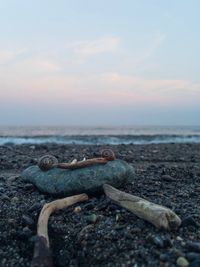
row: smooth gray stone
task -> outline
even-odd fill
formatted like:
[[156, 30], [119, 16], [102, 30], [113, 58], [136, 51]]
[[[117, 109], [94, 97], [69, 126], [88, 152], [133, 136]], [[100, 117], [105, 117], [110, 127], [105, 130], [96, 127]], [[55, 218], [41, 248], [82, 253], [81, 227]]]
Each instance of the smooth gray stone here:
[[38, 166], [32, 166], [23, 171], [22, 177], [25, 181], [33, 183], [40, 191], [51, 194], [56, 195], [61, 195], [68, 196], [83, 193], [94, 194], [103, 192], [102, 185], [106, 183], [118, 188], [128, 182], [132, 182], [135, 176], [134, 168], [124, 161], [120, 160], [114, 160], [102, 165], [102, 164], [95, 165], [88, 167], [73, 170], [56, 168], [46, 171], [41, 171]]

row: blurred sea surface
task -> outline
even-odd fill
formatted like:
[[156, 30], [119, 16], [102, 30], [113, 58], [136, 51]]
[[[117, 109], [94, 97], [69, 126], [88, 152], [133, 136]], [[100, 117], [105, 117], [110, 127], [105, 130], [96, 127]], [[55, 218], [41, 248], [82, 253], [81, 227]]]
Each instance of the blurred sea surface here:
[[45, 126], [13, 127], [4, 127], [0, 126], [0, 145], [25, 144], [43, 144], [47, 143], [66, 144], [86, 144], [103, 145], [110, 144], [114, 145], [121, 144], [148, 144], [171, 143], [200, 143], [200, 126], [129, 126], [117, 126], [113, 127], [103, 126], [94, 127], [88, 126], [81, 127], [75, 126]]

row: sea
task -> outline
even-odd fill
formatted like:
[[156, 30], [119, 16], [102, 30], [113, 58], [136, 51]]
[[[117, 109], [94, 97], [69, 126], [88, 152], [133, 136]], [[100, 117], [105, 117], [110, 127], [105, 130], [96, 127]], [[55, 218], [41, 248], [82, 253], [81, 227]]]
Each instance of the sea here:
[[200, 143], [200, 126], [128, 126], [114, 126], [110, 127], [106, 126], [44, 126], [32, 126], [26, 127], [20, 126], [4, 127], [0, 126], [0, 145], [41, 144], [53, 143], [58, 144], [73, 144], [96, 145], [103, 145], [110, 144], [114, 145], [123, 144], [149, 144], [172, 143]]

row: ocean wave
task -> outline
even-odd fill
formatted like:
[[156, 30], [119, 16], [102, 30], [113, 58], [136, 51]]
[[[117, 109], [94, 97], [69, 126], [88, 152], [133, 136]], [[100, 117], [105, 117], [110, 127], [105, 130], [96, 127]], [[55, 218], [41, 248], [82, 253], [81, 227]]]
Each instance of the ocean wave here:
[[55, 144], [66, 144], [89, 145], [105, 145], [109, 144], [113, 145], [126, 144], [124, 145], [131, 144], [150, 144], [173, 143], [200, 143], [200, 135], [118, 135], [88, 135], [84, 135], [86, 136], [81, 135], [82, 136], [25, 136], [0, 136], [0, 145], [9, 145], [32, 144], [46, 144], [50, 143]]

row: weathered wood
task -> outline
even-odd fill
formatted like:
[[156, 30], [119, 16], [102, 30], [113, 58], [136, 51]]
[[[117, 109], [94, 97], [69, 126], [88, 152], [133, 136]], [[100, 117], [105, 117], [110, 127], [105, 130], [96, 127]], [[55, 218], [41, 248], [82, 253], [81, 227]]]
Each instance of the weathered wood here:
[[88, 196], [85, 194], [79, 194], [81, 195], [77, 195], [61, 199], [56, 200], [49, 203], [45, 204], [40, 213], [38, 221], [37, 232], [37, 239], [35, 243], [34, 255], [33, 258], [32, 262], [31, 267], [53, 267], [53, 263], [49, 244], [48, 229], [48, 221], [49, 217], [52, 213], [56, 211], [70, 206], [78, 202], [80, 202], [88, 200]]
[[154, 225], [158, 228], [161, 228], [169, 230], [172, 229], [177, 228], [181, 225], [181, 220], [178, 215], [177, 215], [171, 210], [170, 209], [160, 205], [155, 204], [144, 199], [124, 192], [117, 189], [107, 184], [106, 183], [103, 187], [105, 193], [110, 199], [114, 201], [119, 205], [129, 210], [134, 214], [139, 217], [145, 220], [146, 220]]

